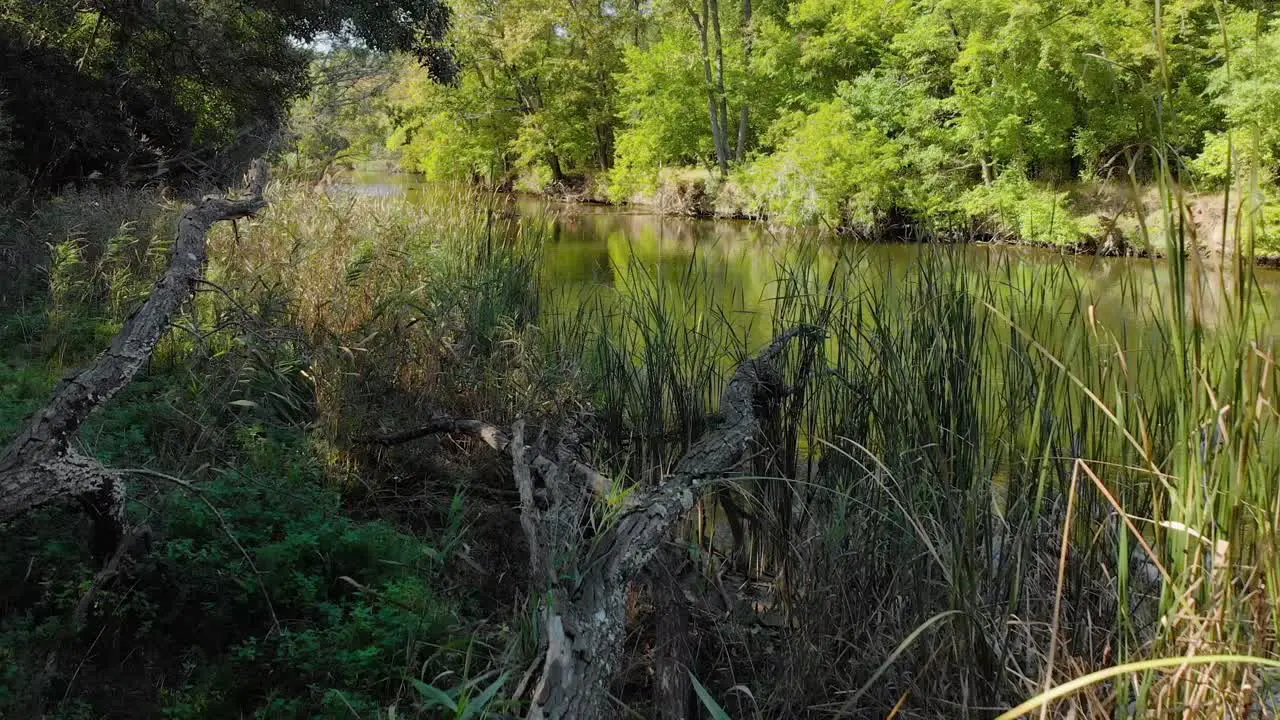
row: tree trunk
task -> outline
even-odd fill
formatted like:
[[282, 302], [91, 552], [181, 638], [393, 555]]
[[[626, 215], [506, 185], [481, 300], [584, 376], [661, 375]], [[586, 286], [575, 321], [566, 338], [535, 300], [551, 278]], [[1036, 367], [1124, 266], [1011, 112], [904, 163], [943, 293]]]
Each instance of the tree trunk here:
[[[591, 495], [586, 486], [591, 483], [599, 493], [607, 482], [578, 459], [579, 432], [565, 433], [550, 460], [548, 455], [526, 446], [519, 427], [510, 447], [522, 498], [522, 519], [527, 519], [526, 534], [543, 560], [535, 563], [535, 576], [549, 578], [551, 601], [544, 611], [544, 636], [549, 640], [542, 673], [528, 716], [531, 720], [570, 720], [612, 717], [607, 705], [610, 687], [622, 657], [627, 585], [641, 573], [676, 523], [688, 512], [708, 486], [737, 469], [757, 446], [763, 422], [773, 415], [788, 391], [776, 363], [793, 337], [818, 335], [812, 328], [799, 328], [780, 335], [761, 355], [740, 365], [721, 397], [722, 422], [692, 445], [664, 483], [639, 495], [619, 519], [602, 534], [585, 543], [583, 519], [589, 516]], [[531, 502], [534, 473], [540, 477], [547, 496], [545, 503]]]
[[642, 9], [641, 0], [632, 0], [633, 44], [637, 47], [642, 46], [642, 16], [641, 11]]
[[657, 719], [662, 720], [689, 720], [692, 716], [692, 687], [688, 676], [693, 654], [689, 635], [690, 629], [689, 608], [684, 596], [682, 579], [688, 560], [676, 550], [669, 548], [660, 561], [654, 564], [653, 577], [653, 595], [655, 624], [654, 672], [655, 676], [654, 703]]
[[736, 161], [741, 162], [745, 157], [749, 120], [749, 107], [745, 101], [740, 110], [739, 123], [735, 156]]
[[596, 128], [597, 150], [597, 158], [601, 171], [607, 171], [612, 167], [614, 138], [613, 128], [611, 124], [605, 123], [597, 123]]
[[267, 205], [261, 196], [266, 182], [266, 164], [255, 163], [249, 186], [249, 198], [235, 201], [222, 198], [208, 198], [182, 214], [168, 267], [141, 308], [128, 319], [109, 347], [91, 366], [60, 382], [48, 404], [28, 417], [27, 425], [9, 444], [0, 458], [0, 522], [8, 521], [46, 503], [79, 498], [86, 501], [95, 523], [95, 555], [108, 558], [124, 532], [125, 490], [118, 476], [95, 460], [73, 451], [69, 441], [88, 416], [128, 385], [147, 360], [180, 306], [193, 295], [197, 283], [203, 279], [208, 232], [214, 223], [253, 215]]
[[730, 157], [728, 131], [730, 124], [727, 102], [727, 94], [725, 80], [725, 68], [719, 8], [717, 0], [709, 0], [710, 21], [714, 32], [717, 72], [716, 94], [719, 110], [720, 126], [719, 141], [723, 147], [717, 152], [726, 159], [722, 167], [722, 175], [727, 174], [727, 164]]
[[[744, 50], [744, 72], [750, 73], [750, 65], [753, 41], [752, 16], [752, 5], [751, 0], [743, 0], [743, 20], [742, 27]], [[749, 104], [745, 98], [740, 111], [735, 158], [736, 162], [742, 162], [745, 156], [748, 130], [749, 130]]]
[[[721, 421], [695, 441], [663, 483], [644, 491], [635, 490], [619, 518], [600, 534], [589, 538], [587, 523], [597, 496], [607, 495], [611, 482], [581, 460], [585, 424], [571, 417], [553, 438], [545, 431], [531, 444], [525, 442], [523, 421], [514, 424], [510, 439], [486, 423], [437, 417], [422, 428], [373, 438], [372, 442], [402, 442], [436, 432], [466, 432], [481, 435], [492, 447], [509, 449], [520, 500], [521, 523], [529, 550], [531, 598], [548, 598], [540, 610], [547, 650], [527, 718], [531, 720], [592, 720], [617, 716], [608, 705], [609, 691], [621, 661], [629, 583], [638, 578], [675, 526], [709, 488], [759, 453], [764, 428], [777, 414], [784, 398], [792, 395], [776, 365], [793, 338], [806, 337], [805, 355], [814, 352], [821, 334], [813, 327], [800, 327], [781, 334], [757, 357], [740, 364], [721, 396]], [[682, 683], [668, 663], [664, 690], [675, 713]], [[802, 388], [812, 363], [801, 362], [797, 386]], [[675, 631], [667, 625], [664, 637]]]
[[552, 174], [553, 182], [560, 185], [564, 185], [565, 178], [558, 154], [553, 151], [547, 152], [547, 161]]
[[701, 17], [689, 5], [687, 8], [699, 33], [701, 52], [704, 74], [704, 84], [707, 92], [710, 122], [717, 162], [722, 176], [727, 175], [728, 169], [728, 156], [723, 127], [725, 120], [720, 114], [712, 71], [707, 22], [710, 15], [709, 0], [703, 0], [703, 13]]

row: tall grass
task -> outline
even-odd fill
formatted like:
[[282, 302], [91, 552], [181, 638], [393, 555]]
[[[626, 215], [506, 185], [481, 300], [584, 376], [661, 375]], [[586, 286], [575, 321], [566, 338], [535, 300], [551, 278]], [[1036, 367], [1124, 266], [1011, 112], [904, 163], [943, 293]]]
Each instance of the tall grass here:
[[[1067, 264], [1031, 266], [926, 247], [907, 267], [886, 267], [856, 255], [823, 264], [806, 249], [784, 263], [770, 301], [774, 328], [815, 322], [829, 333], [806, 385], [770, 432], [769, 448], [704, 504], [689, 539], [714, 557], [716, 525], [732, 527], [744, 584], [767, 582], [766, 598], [789, 632], [761, 637], [740, 624], [713, 623], [723, 648], [705, 648], [701, 676], [733, 686], [751, 677], [773, 716], [844, 714], [879, 718], [896, 707], [937, 716], [986, 716], [1073, 677], [1118, 663], [1183, 654], [1276, 656], [1275, 547], [1280, 447], [1275, 414], [1274, 337], [1248, 277], [1229, 281], [1244, 294], [1216, 300], [1231, 303], [1210, 328], [1197, 313], [1219, 284], [1209, 269], [1153, 264], [1147, 271], [1171, 277], [1148, 285], [1169, 293], [1145, 294], [1136, 282], [1124, 281], [1118, 296], [1129, 313], [1102, 312]], [[652, 268], [625, 268], [617, 292], [577, 307], [549, 337], [565, 354], [582, 358], [582, 377], [633, 482], [660, 475], [709, 420], [729, 367], [747, 350], [752, 331], [700, 293], [707, 271], [694, 264], [675, 284], [657, 284]], [[1120, 677], [1060, 700], [1056, 712], [1072, 708], [1085, 714], [1246, 711], [1265, 679], [1255, 667], [1223, 663]], [[760, 667], [764, 644], [786, 648], [774, 663]], [[710, 560], [707, 578], [724, 577], [722, 566]]]
[[269, 210], [238, 236], [225, 227], [215, 238], [209, 280], [247, 308], [270, 297], [286, 299], [280, 306], [283, 316], [268, 323], [295, 327], [310, 350], [309, 375], [314, 383], [318, 417], [329, 442], [346, 441], [385, 429], [411, 427], [424, 413], [490, 417], [500, 422], [543, 401], [541, 363], [526, 361], [521, 332], [537, 318], [539, 300], [536, 271], [542, 225], [493, 212], [494, 198], [458, 189], [462, 196], [439, 197], [434, 205], [413, 204], [404, 198], [369, 197], [342, 191], [286, 187], [276, 192]]
[[[370, 491], [379, 511], [415, 517], [414, 496], [448, 508], [463, 466], [424, 471], [442, 456], [473, 464], [447, 447], [369, 457], [359, 438], [436, 412], [505, 420], [589, 409], [602, 429], [592, 462], [631, 486], [655, 482], [716, 418], [716, 400], [734, 366], [775, 330], [803, 323], [822, 326], [828, 335], [813, 355], [793, 350], [789, 376], [806, 378], [789, 396], [758, 453], [703, 501], [683, 536], [703, 572], [695, 673], [734, 715], [988, 717], [1066, 681], [1125, 663], [1140, 664], [1055, 699], [1052, 712], [1092, 716], [1243, 713], [1274, 694], [1274, 677], [1255, 664], [1218, 662], [1158, 667], [1143, 662], [1185, 656], [1276, 658], [1280, 446], [1276, 418], [1275, 334], [1246, 262], [1217, 271], [1194, 257], [1138, 266], [1100, 296], [1066, 263], [1020, 263], [1018, 257], [925, 246], [907, 263], [892, 265], [860, 252], [808, 245], [780, 254], [767, 297], [714, 297], [705, 290], [723, 280], [697, 255], [678, 267], [634, 263], [614, 269], [614, 288], [565, 297], [549, 291], [539, 269], [544, 218], [509, 217], [487, 196], [461, 192], [430, 205], [281, 186], [263, 217], [212, 237], [209, 281], [155, 361], [191, 368], [192, 392], [208, 400], [208, 412], [179, 428], [188, 448], [211, 447], [209, 429], [285, 423], [310, 429], [332, 476]], [[96, 249], [73, 243], [58, 248], [68, 259], [52, 265], [50, 316], [78, 317], [88, 306], [122, 315], [156, 267], [149, 239], [124, 226]], [[499, 532], [483, 540], [491, 553], [519, 555]], [[64, 328], [59, 346], [87, 344]]]
[[[506, 609], [521, 588], [505, 555], [522, 555], [500, 530], [512, 507], [494, 482], [467, 482], [493, 469], [458, 466], [456, 444], [379, 453], [363, 441], [372, 432], [411, 427], [427, 414], [452, 412], [502, 421], [518, 413], [546, 412], [547, 400], [570, 396], [523, 347], [540, 307], [535, 274], [541, 228], [487, 211], [489, 198], [465, 195], [433, 208], [296, 186], [272, 186], [270, 209], [254, 220], [218, 228], [211, 238], [207, 275], [140, 377], [80, 434], [86, 451], [117, 467], [141, 467], [145, 478], [174, 475], [185, 483], [176, 495], [166, 483], [152, 489], [130, 474], [131, 521], [154, 528], [156, 544], [91, 613], [94, 630], [57, 648], [70, 667], [52, 667], [50, 650], [96, 569], [77, 551], [75, 513], [36, 512], [4, 529], [15, 550], [2, 569], [13, 588], [4, 598], [0, 711], [27, 717], [42, 707], [79, 716], [148, 712], [187, 717], [232, 713], [374, 717], [393, 701], [415, 709], [414, 680], [471, 688], [472, 681], [436, 675], [495, 663], [505, 638], [484, 616]], [[101, 351], [163, 270], [174, 217], [169, 205], [151, 209], [156, 197], [83, 193], [52, 202], [29, 228], [52, 245], [37, 295], [0, 320], [5, 386], [0, 422], [12, 431], [67, 369]]]

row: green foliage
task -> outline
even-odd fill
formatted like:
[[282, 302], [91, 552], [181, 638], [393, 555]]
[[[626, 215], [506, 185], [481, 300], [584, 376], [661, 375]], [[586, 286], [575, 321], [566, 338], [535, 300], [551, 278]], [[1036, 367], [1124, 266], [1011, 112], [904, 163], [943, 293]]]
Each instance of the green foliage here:
[[1210, 73], [1209, 89], [1226, 118], [1226, 129], [1209, 133], [1205, 139], [1204, 150], [1192, 163], [1193, 169], [1204, 179], [1221, 188], [1238, 178], [1247, 180], [1257, 174], [1261, 183], [1273, 183], [1280, 168], [1280, 71], [1280, 20], [1274, 20], [1266, 32], [1249, 31], [1263, 20], [1253, 14], [1241, 14], [1229, 28], [1234, 43], [1230, 60]]
[[309, 179], [320, 178], [336, 165], [350, 166], [359, 161], [370, 159], [381, 151], [388, 131], [385, 107], [387, 91], [407, 64], [394, 61], [388, 56], [357, 47], [342, 47], [333, 49], [315, 59], [311, 64], [309, 94], [294, 103], [290, 112], [291, 154], [284, 158], [292, 170]]
[[707, 100], [698, 63], [696, 38], [686, 33], [674, 33], [646, 46], [627, 47], [624, 60], [626, 69], [618, 76], [620, 112], [626, 122], [617, 139], [613, 169], [609, 176], [609, 194], [616, 200], [623, 201], [635, 194], [655, 190], [658, 171], [663, 167], [680, 165], [693, 159], [709, 157], [713, 150], [705, 119]]
[[[458, 84], [432, 87], [423, 73], [404, 81], [393, 95], [391, 146], [401, 150], [403, 165], [433, 178], [469, 179], [536, 190], [576, 177], [604, 173], [606, 196], [616, 202], [638, 200], [685, 212], [763, 215], [788, 223], [817, 223], [865, 231], [906, 220], [931, 229], [1000, 221], [1001, 235], [1057, 244], [1101, 239], [1090, 221], [1057, 217], [1053, 195], [1082, 182], [1148, 181], [1159, 171], [1156, 150], [1166, 148], [1178, 158], [1179, 181], [1196, 178], [1218, 190], [1228, 181], [1228, 142], [1232, 178], [1244, 179], [1256, 168], [1262, 185], [1273, 184], [1280, 154], [1277, 64], [1280, 20], [1273, 7], [1188, 0], [1151, 7], [1122, 0], [943, 0], [878, 2], [819, 0], [695, 3], [668, 0], [641, 11], [621, 6], [597, 14], [571, 12], [557, 0], [527, 0], [500, 8], [479, 0], [463, 7], [450, 37], [464, 63]], [[706, 187], [708, 197], [696, 203], [668, 202], [668, 176], [719, 165], [718, 135], [734, 169]], [[1020, 197], [1036, 205], [1015, 218], [1008, 213]]]
[[497, 184], [507, 167], [506, 149], [514, 137], [506, 114], [492, 114], [488, 105], [497, 101], [476, 76], [464, 73], [455, 87], [434, 84], [424, 73], [410, 70], [393, 89], [390, 96], [392, 131], [386, 140], [387, 147], [398, 152], [401, 165], [406, 169], [420, 173], [432, 180], [477, 180], [489, 184]]
[[[272, 473], [268, 477], [253, 469], [229, 469], [202, 490], [206, 498], [223, 512], [224, 524], [194, 497], [170, 498], [161, 531], [167, 538], [161, 563], [182, 570], [176, 581], [183, 589], [186, 612], [201, 614], [202, 622], [198, 634], [184, 633], [190, 646], [181, 652], [200, 666], [168, 701], [173, 717], [211, 717], [251, 710], [268, 716], [307, 717], [322, 707], [341, 714], [342, 706], [331, 696], [335, 691], [366, 712], [395, 696], [405, 673], [417, 672], [419, 663], [447, 640], [454, 620], [451, 612], [424, 582], [432, 567], [421, 543], [379, 523], [355, 523], [341, 515], [336, 494], [317, 490], [315, 469], [264, 440], [251, 461]], [[248, 567], [232, 541], [232, 536], [253, 556], [257, 571]], [[272, 633], [272, 609], [282, 625]]]
[[692, 685], [699, 700], [711, 716], [713, 720], [729, 720], [730, 717], [724, 709], [713, 697], [710, 693], [691, 671], [689, 675]]
[[497, 185], [526, 174], [526, 185], [536, 190], [592, 168], [604, 168], [612, 156], [612, 124], [615, 96], [613, 74], [621, 62], [620, 38], [624, 35], [629, 11], [620, 8], [607, 13], [602, 5], [588, 11], [563, 0], [523, 0], [516, 2], [465, 0], [452, 6], [456, 18], [447, 40], [463, 71], [457, 83], [434, 87], [426, 74], [411, 75], [393, 94], [391, 147], [399, 149], [406, 168], [421, 171], [434, 178], [466, 178]]
[[481, 682], [488, 678], [481, 676], [460, 684], [456, 687], [449, 690], [443, 690], [416, 679], [411, 679], [411, 683], [422, 697], [422, 706], [424, 710], [441, 710], [449, 712], [455, 720], [470, 720], [474, 718], [483, 718], [487, 716], [489, 707], [508, 680], [510, 673], [503, 673], [482, 689], [477, 690]]
[[963, 194], [958, 204], [965, 215], [978, 221], [983, 230], [997, 238], [1006, 234], [1032, 242], [1061, 246], [1072, 246], [1097, 234], [1096, 219], [1093, 225], [1077, 216], [1068, 202], [1068, 193], [1032, 183], [1018, 167], [1004, 171], [992, 184], [977, 186]]
[[[153, 549], [139, 560], [127, 587], [106, 589], [89, 618], [131, 662], [114, 652], [100, 658], [104, 671], [119, 674], [119, 699], [93, 684], [56, 706], [60, 717], [72, 717], [76, 706], [97, 717], [121, 701], [169, 717], [221, 717], [249, 712], [266, 717], [341, 717], [353, 706], [370, 713], [395, 699], [406, 674], [447, 669], [447, 657], [439, 651], [451, 643], [456, 614], [431, 586], [442, 566], [442, 552], [384, 523], [352, 520], [343, 513], [340, 495], [326, 486], [323, 460], [304, 434], [270, 414], [253, 413], [275, 421], [264, 424], [234, 422], [219, 443], [217, 464], [191, 492], [162, 483], [131, 509], [136, 521], [151, 526]], [[0, 712], [24, 714], [29, 690], [52, 643], [64, 643], [61, 626], [93, 573], [71, 515], [57, 509], [35, 513], [4, 530], [13, 543], [0, 572], [10, 580], [0, 602], [6, 609], [0, 628], [4, 676], [0, 678]], [[186, 419], [193, 411], [212, 421], [219, 396], [189, 382], [185, 372], [175, 370], [139, 379], [84, 430], [96, 455], [115, 466], [172, 462], [197, 429], [208, 439], [210, 428], [192, 428]], [[5, 318], [6, 360], [0, 364], [0, 434], [11, 435], [26, 412], [42, 403], [59, 373], [38, 360], [36, 340], [54, 328], [42, 317], [12, 316]], [[280, 397], [278, 389], [235, 383], [251, 398]], [[446, 552], [462, 529], [455, 519], [439, 542]], [[57, 668], [53, 685], [74, 682], [70, 668]], [[101, 347], [102, 337], [89, 337], [75, 344], [85, 348]], [[163, 675], [166, 689], [153, 698], [151, 686]], [[213, 387], [219, 383], [220, 362], [211, 366]]]
[[[145, 468], [153, 474], [128, 473], [131, 524], [151, 529], [145, 548], [127, 562], [126, 580], [104, 583], [80, 633], [70, 633], [69, 618], [97, 571], [85, 548], [81, 517], [74, 507], [42, 508], [2, 527], [7, 550], [0, 566], [0, 715], [175, 717], [373, 717], [392, 706], [434, 716], [414, 695], [413, 682], [468, 670], [478, 636], [459, 629], [478, 596], [454, 575], [458, 555], [477, 552], [467, 536], [473, 513], [463, 476], [445, 474], [446, 500], [411, 511], [440, 517], [440, 523], [371, 521], [367, 494], [379, 474], [360, 479], [351, 435], [365, 430], [347, 419], [380, 410], [393, 420], [416, 417], [416, 393], [386, 391], [409, 368], [438, 383], [447, 375], [470, 402], [530, 389], [519, 375], [508, 386], [496, 380], [513, 340], [536, 312], [533, 255], [492, 241], [492, 218], [471, 209], [461, 216], [377, 215], [379, 203], [299, 190], [278, 195], [272, 211], [255, 226], [253, 243], [234, 244], [229, 229], [211, 238], [209, 274], [222, 289], [197, 295], [156, 350], [146, 371], [87, 423], [80, 439], [87, 451], [115, 468]], [[141, 218], [110, 229], [120, 215], [90, 212], [107, 196], [74, 194], [42, 210], [41, 229], [80, 228], [79, 234], [54, 246], [47, 303], [0, 319], [0, 437], [9, 437], [66, 371], [102, 349], [164, 263]], [[450, 690], [463, 717], [494, 709], [508, 677]], [[460, 370], [436, 373], [418, 363], [452, 355]], [[356, 367], [351, 347], [381, 364]], [[163, 480], [167, 472], [190, 487]]]
[[285, 119], [288, 103], [306, 89], [311, 52], [302, 44], [324, 36], [353, 37], [380, 51], [416, 51], [437, 74], [448, 72], [447, 58], [435, 45], [448, 23], [447, 11], [435, 0], [345, 0], [322, 3], [299, 3], [288, 0], [218, 0], [211, 2], [138, 3], [114, 0], [89, 6], [67, 1], [5, 0], [0, 3], [0, 79], [14, 143], [9, 162], [38, 189], [46, 190], [95, 177], [116, 182], [163, 179], [177, 184], [196, 175], [223, 182], [254, 156], [270, 148], [270, 136]]
[[[443, 666], [438, 648], [449, 645], [456, 614], [429, 584], [440, 566], [425, 544], [383, 523], [354, 521], [343, 515], [338, 494], [324, 488], [320, 464], [303, 436], [291, 430], [247, 427], [236, 433], [222, 450], [225, 462], [198, 486], [198, 495], [163, 484], [133, 511], [152, 527], [154, 548], [135, 568], [131, 586], [103, 593], [89, 622], [102, 628], [115, 648], [138, 657], [131, 663], [113, 653], [101, 661], [123, 663], [121, 693], [169, 718], [219, 717], [247, 713], [268, 717], [341, 717], [349, 704], [369, 713], [395, 699], [405, 675]], [[0, 709], [25, 700], [22, 668], [39, 668], [64, 614], [77, 602], [91, 569], [62, 512], [46, 511], [5, 532], [14, 542], [2, 572], [11, 579], [3, 601], [8, 610], [0, 627], [6, 674], [0, 681]], [[140, 380], [91, 427], [98, 455], [115, 464], [146, 462], [161, 443], [180, 375]], [[7, 436], [24, 412], [40, 402], [52, 380], [35, 365], [5, 365], [0, 384], [7, 388], [0, 410], [0, 428]], [[117, 702], [91, 686], [77, 700], [59, 706], [60, 712], [80, 701], [103, 712]], [[147, 699], [148, 676], [167, 675], [165, 691]]]
[[921, 184], [937, 180], [934, 171], [943, 149], [925, 141], [935, 134], [938, 103], [930, 100], [921, 84], [881, 73], [869, 73], [840, 86], [836, 98], [817, 107], [812, 113], [795, 113], [776, 124], [772, 132], [779, 137], [776, 151], [758, 160], [745, 171], [745, 184], [761, 197], [770, 214], [792, 222], [822, 221], [842, 227], [873, 227], [885, 214], [902, 206], [927, 211], [931, 188]]

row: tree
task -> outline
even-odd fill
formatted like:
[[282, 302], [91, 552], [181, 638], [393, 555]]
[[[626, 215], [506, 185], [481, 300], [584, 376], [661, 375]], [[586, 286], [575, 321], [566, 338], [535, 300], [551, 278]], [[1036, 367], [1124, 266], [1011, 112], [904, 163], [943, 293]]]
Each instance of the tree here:
[[167, 270], [157, 282], [145, 303], [125, 322], [108, 349], [91, 364], [57, 386], [48, 404], [28, 417], [26, 425], [0, 455], [0, 522], [8, 521], [46, 503], [80, 500], [88, 509], [94, 521], [94, 551], [103, 561], [115, 553], [125, 533], [126, 493], [118, 475], [95, 460], [78, 452], [70, 445], [74, 435], [90, 414], [127, 386], [144, 365], [180, 307], [192, 296], [205, 271], [208, 230], [217, 222], [251, 216], [267, 206], [263, 196], [267, 180], [266, 163], [257, 161], [248, 184], [248, 196], [240, 200], [208, 197], [182, 214]]
[[1280, 19], [1267, 26], [1261, 17], [1246, 14], [1239, 17], [1229, 31], [1236, 40], [1234, 58], [1211, 73], [1209, 86], [1215, 97], [1215, 102], [1225, 115], [1225, 127], [1207, 134], [1204, 152], [1195, 160], [1194, 167], [1202, 177], [1218, 185], [1225, 185], [1237, 178], [1249, 178], [1252, 172], [1258, 172], [1262, 182], [1273, 181], [1280, 170]]
[[439, 44], [448, 22], [447, 9], [435, 0], [339, 0], [319, 4], [294, 0], [105, 0], [93, 4], [63, 0], [0, 0], [0, 87], [11, 115], [12, 162], [38, 190], [52, 188], [96, 174], [120, 182], [161, 179], [180, 183], [200, 175], [225, 181], [263, 150], [286, 117], [289, 101], [306, 91], [311, 53], [304, 45], [326, 35], [352, 37], [376, 50], [413, 52], [438, 76], [451, 73], [449, 59]]
[[[391, 144], [401, 146], [407, 165], [438, 175], [470, 174], [491, 182], [513, 170], [535, 190], [552, 183], [562, 184], [579, 175], [609, 168], [614, 154], [615, 78], [633, 19], [606, 3], [586, 4], [564, 0], [462, 0], [455, 5], [456, 19], [447, 40], [463, 71], [457, 83], [431, 87], [432, 76], [407, 77], [396, 90], [392, 113], [395, 129]], [[470, 169], [461, 172], [433, 159], [461, 140]], [[464, 138], [477, 135], [479, 145]]]
[[391, 55], [353, 46], [332, 49], [312, 63], [310, 92], [291, 107], [289, 125], [291, 139], [293, 167], [309, 177], [322, 177], [334, 165], [361, 156], [368, 157], [383, 145], [387, 133], [385, 105], [388, 91], [404, 68]]

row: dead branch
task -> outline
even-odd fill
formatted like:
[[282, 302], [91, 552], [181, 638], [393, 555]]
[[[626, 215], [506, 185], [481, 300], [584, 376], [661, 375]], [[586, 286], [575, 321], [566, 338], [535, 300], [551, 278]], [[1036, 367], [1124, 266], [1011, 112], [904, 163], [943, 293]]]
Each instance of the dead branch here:
[[[370, 443], [394, 445], [437, 434], [464, 433], [478, 435], [495, 450], [509, 450], [520, 501], [521, 523], [529, 550], [531, 595], [543, 604], [544, 643], [541, 673], [528, 715], [529, 720], [570, 720], [608, 717], [606, 701], [620, 661], [625, 627], [625, 596], [630, 583], [639, 576], [667, 536], [707, 488], [738, 469], [755, 449], [765, 424], [774, 418], [791, 391], [783, 379], [777, 362], [794, 338], [805, 338], [804, 354], [814, 353], [822, 332], [806, 325], [780, 334], [759, 356], [741, 363], [723, 393], [717, 423], [692, 445], [665, 482], [640, 494], [602, 536], [587, 540], [593, 501], [607, 492], [612, 483], [582, 459], [586, 424], [572, 415], [552, 438], [545, 432], [527, 444], [524, 421], [516, 421], [509, 435], [483, 421], [446, 417], [434, 418], [418, 428], [366, 439]], [[798, 384], [803, 386], [813, 365], [808, 359], [801, 362]], [[681, 683], [668, 681], [670, 696], [680, 693]]]
[[460, 418], [448, 416], [439, 416], [429, 420], [421, 426], [404, 431], [367, 437], [365, 443], [387, 446], [402, 444], [430, 436], [441, 434], [471, 434], [480, 438], [495, 450], [502, 451], [506, 449], [510, 441], [506, 433], [494, 426], [480, 420]]
[[[589, 513], [590, 481], [577, 455], [576, 437], [560, 441], [552, 462], [544, 452], [536, 452], [543, 465], [529, 464], [540, 475], [548, 500], [545, 509], [522, 502], [522, 515], [532, 512], [533, 533], [526, 530], [540, 557], [552, 580], [549, 601], [544, 611], [544, 630], [548, 649], [528, 717], [532, 720], [563, 720], [607, 717], [608, 692], [620, 661], [625, 627], [625, 597], [630, 582], [638, 577], [673, 527], [711, 484], [734, 472], [755, 449], [764, 423], [773, 416], [789, 392], [777, 362], [793, 338], [819, 338], [819, 330], [804, 326], [781, 334], [759, 357], [741, 363], [721, 397], [721, 421], [698, 440], [680, 460], [673, 475], [657, 487], [644, 492], [625, 513], [583, 553], [583, 518]], [[514, 442], [512, 452], [518, 468], [525, 452]]]
[[78, 498], [85, 500], [95, 519], [95, 552], [107, 559], [124, 534], [125, 491], [117, 473], [71, 448], [71, 439], [89, 415], [129, 384], [148, 359], [180, 307], [194, 294], [196, 284], [202, 279], [207, 256], [207, 233], [215, 223], [254, 215], [267, 205], [262, 195], [267, 181], [267, 165], [257, 160], [249, 174], [247, 196], [236, 200], [210, 196], [182, 213], [168, 267], [141, 308], [128, 319], [107, 350], [87, 368], [61, 381], [47, 405], [31, 415], [25, 428], [8, 444], [0, 458], [0, 522], [8, 521], [50, 501]]

